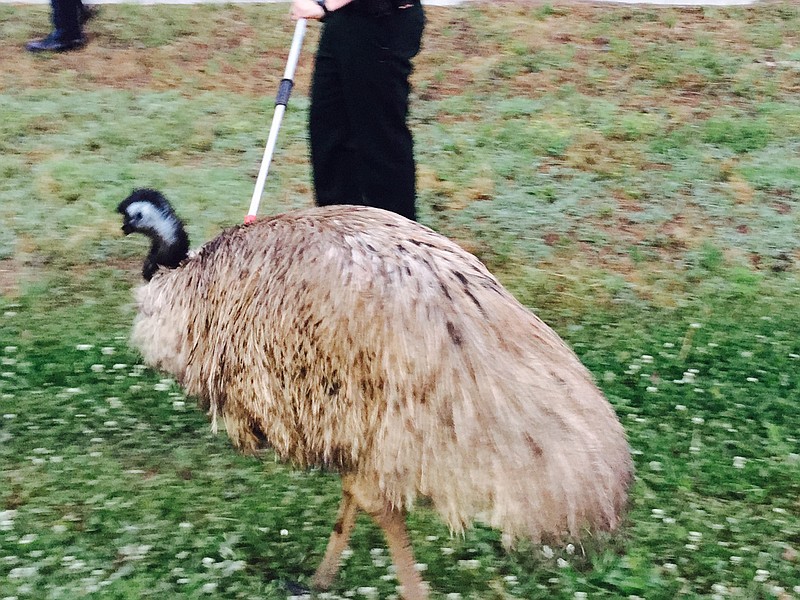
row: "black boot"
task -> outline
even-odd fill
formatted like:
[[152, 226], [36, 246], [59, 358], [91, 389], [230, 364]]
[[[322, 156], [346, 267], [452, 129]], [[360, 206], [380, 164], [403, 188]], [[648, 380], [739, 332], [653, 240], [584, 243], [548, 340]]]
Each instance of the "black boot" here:
[[80, 49], [86, 44], [86, 36], [80, 35], [79, 37], [70, 39], [58, 34], [58, 32], [54, 32], [44, 38], [31, 41], [25, 46], [27, 50], [34, 53], [43, 52], [63, 52]]

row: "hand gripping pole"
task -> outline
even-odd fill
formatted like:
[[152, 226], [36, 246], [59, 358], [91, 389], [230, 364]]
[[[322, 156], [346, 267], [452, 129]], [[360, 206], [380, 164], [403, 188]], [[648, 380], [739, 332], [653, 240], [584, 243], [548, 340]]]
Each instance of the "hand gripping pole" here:
[[249, 209], [244, 221], [247, 225], [255, 220], [269, 168], [275, 148], [278, 134], [293, 86], [293, 80], [307, 24], [306, 19], [299, 19], [296, 25], [287, 63], [277, 94], [273, 119]]

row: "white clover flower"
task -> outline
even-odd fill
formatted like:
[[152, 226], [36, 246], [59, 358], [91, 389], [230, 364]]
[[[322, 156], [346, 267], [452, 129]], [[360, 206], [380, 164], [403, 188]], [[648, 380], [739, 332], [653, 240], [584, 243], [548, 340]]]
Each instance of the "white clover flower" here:
[[454, 549], [449, 547], [444, 547], [440, 548], [440, 550], [443, 555], [451, 555], [454, 553]]
[[202, 592], [207, 594], [211, 594], [215, 592], [217, 588], [217, 583], [215, 582], [211, 582], [204, 584], [201, 589]]
[[75, 571], [79, 571], [84, 569], [86, 565], [85, 561], [76, 559], [65, 566], [70, 570]]
[[649, 464], [649, 468], [653, 471], [661, 471], [662, 469], [662, 464], [658, 461], [651, 461]]
[[733, 555], [729, 557], [729, 560], [732, 564], [737, 565], [742, 564], [744, 559], [742, 558], [744, 557], [736, 556]]
[[678, 570], [678, 568], [676, 564], [667, 562], [663, 564], [663, 567], [665, 571], [672, 573], [676, 573]]
[[688, 408], [684, 405], [680, 404], [676, 405], [675, 406], [675, 410], [681, 412], [688, 410], [686, 409]]
[[733, 459], [733, 467], [737, 469], [744, 469], [746, 465], [747, 461], [746, 457], [736, 456]]
[[115, 351], [114, 347], [107, 346], [101, 348], [101, 353], [104, 355], [108, 356], [112, 355]]
[[542, 553], [545, 558], [549, 559], [553, 558], [554, 554], [554, 552], [552, 548], [548, 545], [543, 545], [542, 548]]
[[241, 560], [237, 560], [235, 561], [227, 561], [223, 573], [226, 577], [231, 574], [245, 569], [246, 565], [245, 561]]
[[702, 324], [700, 323], [691, 323], [690, 326], [690, 328], [694, 329], [698, 329], [702, 328]]
[[86, 351], [91, 350], [94, 346], [91, 344], [80, 344], [76, 345], [76, 350], [81, 351]]
[[747, 377], [746, 380], [747, 382], [754, 383], [758, 383], [758, 378], [754, 377]]
[[7, 346], [4, 348], [4, 352], [8, 354], [16, 353], [19, 347], [15, 346]]
[[565, 550], [568, 555], [574, 555], [575, 551], [575, 548], [574, 544], [570, 543], [566, 546]]
[[574, 596], [575, 600], [585, 600], [589, 597], [587, 593], [582, 591], [574, 592]]
[[693, 542], [697, 542], [701, 541], [702, 537], [703, 537], [701, 532], [691, 531], [688, 534], [688, 536], [689, 540]]
[[362, 596], [369, 598], [378, 598], [378, 589], [375, 587], [369, 587], [363, 586], [356, 589], [357, 593]]
[[33, 534], [27, 534], [18, 540], [18, 544], [25, 545], [30, 544], [36, 540], [37, 539], [37, 535]]
[[480, 568], [480, 561], [476, 559], [463, 559], [458, 561], [458, 566], [463, 569], [470, 570], [475, 570]]
[[152, 547], [149, 545], [144, 545], [132, 544], [124, 546], [119, 549], [120, 554], [123, 556], [123, 560], [130, 561], [135, 561], [142, 560]]
[[285, 537], [289, 535], [289, 531], [286, 529], [281, 529], [280, 532], [280, 536]]
[[767, 581], [769, 579], [770, 575], [769, 571], [762, 569], [758, 569], [754, 577], [754, 581], [762, 583]]
[[654, 393], [658, 392], [658, 388], [655, 386], [648, 386], [645, 390], [649, 393]]
[[560, 568], [567, 568], [569, 565], [568, 561], [563, 558], [559, 557], [556, 562], [557, 566]]
[[30, 578], [36, 576], [38, 572], [38, 568], [35, 566], [31, 566], [29, 567], [19, 567], [11, 569], [8, 575], [8, 579], [25, 579]]
[[92, 372], [97, 373], [101, 373], [105, 370], [105, 366], [101, 364], [92, 364], [90, 368]]

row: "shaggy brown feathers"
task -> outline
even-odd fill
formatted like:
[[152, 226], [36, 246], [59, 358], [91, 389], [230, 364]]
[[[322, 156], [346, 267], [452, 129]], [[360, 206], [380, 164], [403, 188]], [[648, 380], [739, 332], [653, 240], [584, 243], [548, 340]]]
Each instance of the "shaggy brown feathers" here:
[[418, 495], [428, 497], [452, 530], [459, 531], [478, 518], [503, 531], [507, 540], [580, 533], [583, 527], [610, 530], [618, 525], [632, 471], [628, 444], [616, 416], [577, 357], [550, 328], [518, 302], [478, 260], [451, 241], [418, 224], [374, 208], [335, 206], [296, 211], [225, 231], [177, 269], [160, 271], [137, 292], [139, 311], [132, 337], [148, 364], [173, 374], [189, 393], [198, 396], [216, 424], [221, 420], [234, 444], [247, 452], [270, 445], [281, 457], [301, 466], [323, 466], [343, 473], [346, 491], [357, 488], [370, 502], [355, 500], [370, 513], [410, 509]]

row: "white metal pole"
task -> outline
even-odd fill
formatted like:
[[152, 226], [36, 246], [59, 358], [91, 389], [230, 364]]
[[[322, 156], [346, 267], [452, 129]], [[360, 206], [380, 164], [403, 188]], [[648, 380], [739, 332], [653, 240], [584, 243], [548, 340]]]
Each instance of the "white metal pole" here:
[[281, 124], [292, 89], [294, 76], [300, 53], [307, 23], [307, 19], [299, 19], [296, 25], [287, 63], [276, 100], [273, 119], [249, 209], [245, 219], [245, 223], [251, 223], [255, 220], [270, 164], [274, 152], [278, 134]]

